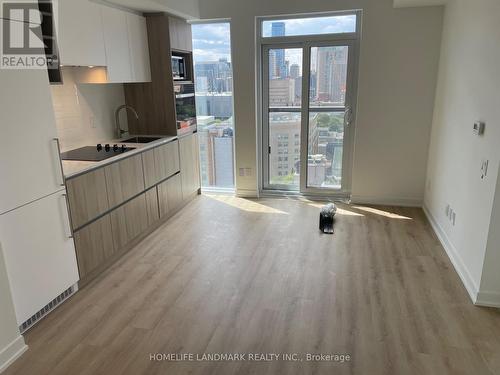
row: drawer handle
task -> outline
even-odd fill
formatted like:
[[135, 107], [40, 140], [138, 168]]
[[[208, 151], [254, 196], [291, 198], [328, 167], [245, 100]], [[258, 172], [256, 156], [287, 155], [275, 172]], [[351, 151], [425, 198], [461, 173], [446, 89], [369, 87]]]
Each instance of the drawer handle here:
[[71, 239], [72, 237], [73, 239], [73, 232], [71, 227], [71, 223], [69, 215], [68, 208], [67, 194], [63, 192], [62, 197], [64, 198], [65, 202], [65, 210], [66, 215], [63, 215], [63, 221], [69, 226], [66, 226], [65, 231], [66, 237]]

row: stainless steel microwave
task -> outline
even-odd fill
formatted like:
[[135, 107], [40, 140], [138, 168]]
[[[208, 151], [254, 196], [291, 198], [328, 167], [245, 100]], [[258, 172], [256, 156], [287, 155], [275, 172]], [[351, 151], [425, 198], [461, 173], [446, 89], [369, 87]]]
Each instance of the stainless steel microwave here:
[[172, 66], [173, 80], [178, 81], [184, 81], [188, 80], [187, 69], [187, 58], [184, 56], [176, 55], [172, 55]]

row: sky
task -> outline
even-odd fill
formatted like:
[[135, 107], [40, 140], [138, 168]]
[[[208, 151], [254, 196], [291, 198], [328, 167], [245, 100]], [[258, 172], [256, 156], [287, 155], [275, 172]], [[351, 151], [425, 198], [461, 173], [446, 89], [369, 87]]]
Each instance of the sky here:
[[[211, 23], [209, 24], [196, 24], [192, 25], [193, 44], [193, 52], [195, 63], [203, 61], [217, 61], [221, 58], [225, 58], [231, 62], [230, 31], [230, 23]], [[356, 19], [356, 15], [347, 15], [343, 16], [337, 16], [306, 18], [268, 21], [263, 21], [263, 37], [271, 36], [271, 26], [273, 22], [285, 22], [286, 35], [304, 35], [347, 32], [355, 31]], [[292, 64], [302, 65], [302, 54], [301, 50], [286, 50], [285, 57]]]
[[210, 24], [196, 24], [192, 25], [193, 48], [193, 52], [195, 63], [205, 61], [217, 61], [221, 58], [227, 58], [228, 61], [231, 61], [230, 50], [230, 23], [212, 23]]
[[271, 36], [271, 26], [273, 22], [285, 22], [285, 35], [289, 36], [294, 35], [326, 34], [331, 33], [354, 32], [356, 23], [356, 15], [346, 15], [344, 16], [314, 17], [312, 18], [302, 18], [281, 20], [263, 21], [263, 36], [267, 37]]

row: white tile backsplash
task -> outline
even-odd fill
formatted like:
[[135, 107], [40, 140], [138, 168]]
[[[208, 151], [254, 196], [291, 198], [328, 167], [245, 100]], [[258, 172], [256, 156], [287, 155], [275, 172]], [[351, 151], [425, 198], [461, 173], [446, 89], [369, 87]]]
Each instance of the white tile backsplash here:
[[[63, 85], [55, 85], [51, 86], [56, 123], [62, 151], [95, 144], [108, 141], [115, 138], [115, 125], [114, 112], [118, 106], [125, 103], [123, 84], [79, 84], [75, 83], [74, 67], [63, 67]], [[126, 130], [127, 124], [126, 111], [121, 111], [121, 127]]]

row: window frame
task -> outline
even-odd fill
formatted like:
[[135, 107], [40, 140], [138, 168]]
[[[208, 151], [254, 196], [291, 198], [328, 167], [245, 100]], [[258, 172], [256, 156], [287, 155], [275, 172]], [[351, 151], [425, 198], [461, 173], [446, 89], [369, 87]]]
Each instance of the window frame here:
[[[306, 100], [307, 104], [297, 109], [293, 107], [275, 108], [269, 109], [269, 82], [263, 78], [268, 77], [269, 61], [269, 50], [274, 48], [303, 48], [302, 59], [302, 68], [309, 70], [310, 62], [310, 50], [312, 46], [328, 45], [344, 42], [350, 46], [350, 58], [353, 58], [353, 65], [351, 80], [353, 95], [351, 103], [353, 122], [355, 121], [356, 112], [359, 53], [361, 37], [362, 12], [359, 8], [354, 10], [272, 16], [255, 17], [256, 39], [256, 104], [257, 134], [258, 184], [259, 194], [286, 194], [320, 196], [328, 196], [334, 198], [349, 199], [351, 194], [352, 166], [354, 143], [354, 126], [349, 133], [349, 141], [351, 145], [349, 152], [343, 155], [343, 164], [347, 167], [345, 171], [347, 178], [342, 180], [342, 188], [338, 190], [311, 187], [307, 187], [307, 178], [306, 174], [307, 166], [303, 163], [304, 155], [307, 160], [307, 147], [308, 139], [303, 139], [307, 131], [307, 126], [309, 110], [309, 94], [309, 77], [303, 78], [302, 87], [302, 100]], [[300, 184], [298, 190], [289, 188], [291, 186], [269, 184], [269, 153], [264, 151], [269, 149], [269, 118], [268, 114], [273, 111], [278, 112], [301, 112], [301, 138], [300, 157], [301, 163]], [[267, 37], [262, 36], [262, 26], [264, 21], [336, 16], [356, 15], [356, 31], [352, 33], [340, 33], [291, 36]], [[332, 112], [332, 107], [319, 107], [318, 112]]]

